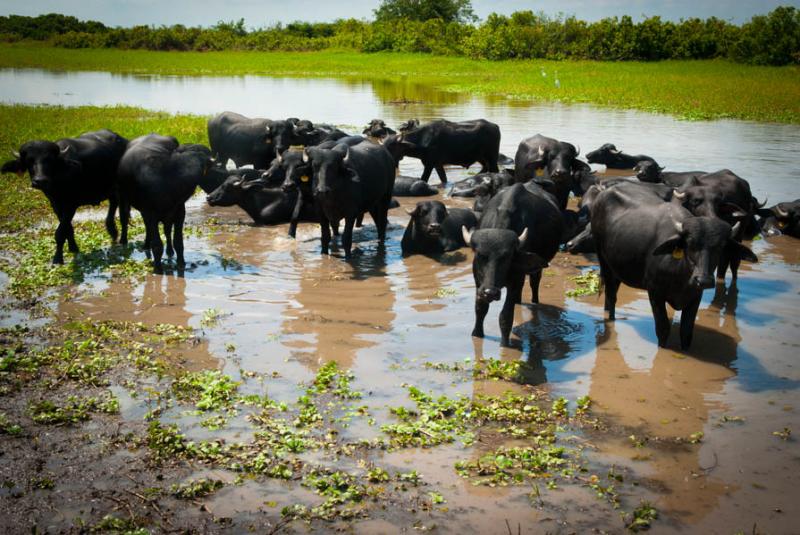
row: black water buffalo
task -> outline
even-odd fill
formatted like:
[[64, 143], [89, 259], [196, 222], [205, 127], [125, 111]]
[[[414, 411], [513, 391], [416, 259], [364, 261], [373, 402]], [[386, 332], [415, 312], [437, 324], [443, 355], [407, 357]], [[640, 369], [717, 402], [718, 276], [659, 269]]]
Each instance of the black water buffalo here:
[[396, 131], [387, 126], [382, 119], [372, 119], [370, 122], [362, 132], [366, 136], [378, 139], [382, 139], [389, 135], [395, 135]]
[[610, 321], [614, 320], [617, 291], [621, 283], [647, 291], [653, 313], [659, 347], [665, 347], [669, 336], [671, 323], [664, 304], [669, 303], [674, 309], [682, 310], [680, 331], [681, 349], [688, 349], [691, 343], [694, 325], [703, 290], [714, 286], [714, 270], [724, 250], [735, 246], [740, 257], [754, 262], [758, 260], [750, 249], [733, 240], [738, 230], [716, 217], [694, 216], [677, 202], [664, 202], [657, 195], [645, 196], [642, 189], [620, 186], [606, 189], [598, 195], [592, 207], [592, 232], [595, 238], [602, 277], [605, 287], [605, 307]]
[[307, 146], [312, 146], [319, 145], [326, 142], [338, 141], [347, 137], [358, 138], [359, 142], [365, 139], [360, 136], [352, 136], [333, 126], [328, 124], [315, 124], [308, 120], [298, 120], [295, 124], [293, 133], [295, 137], [292, 144]]
[[529, 275], [533, 303], [539, 303], [538, 291], [542, 270], [557, 252], [562, 231], [562, 218], [555, 200], [549, 193], [532, 185], [513, 184], [496, 194], [488, 204], [481, 218], [479, 229], [471, 233], [464, 228], [464, 239], [474, 251], [473, 272], [476, 288], [475, 312], [476, 318], [472, 336], [484, 336], [483, 323], [491, 302], [500, 299], [502, 287], [507, 287], [506, 297], [499, 319], [502, 345], [507, 346], [513, 321], [514, 304], [520, 303], [526, 275]]
[[[303, 151], [299, 150], [290, 150], [278, 155], [264, 175], [269, 179], [283, 181], [281, 187], [286, 192], [298, 191], [300, 195], [297, 196], [290, 220], [289, 235], [294, 238], [296, 234], [296, 228], [302, 214], [307, 213], [314, 208], [314, 194], [312, 188], [312, 181], [313, 169], [311, 163], [304, 160]], [[360, 136], [347, 136], [336, 140], [322, 142], [318, 147], [325, 149], [330, 149], [337, 145], [355, 146], [366, 140]], [[338, 236], [338, 220], [331, 224], [333, 234]], [[356, 220], [356, 226], [361, 227], [361, 216]]]
[[428, 196], [437, 194], [439, 190], [426, 182], [417, 178], [401, 176], [396, 176], [393, 189], [393, 195], [398, 197], [405, 196]]
[[475, 214], [469, 209], [457, 208], [447, 208], [441, 201], [425, 201], [417, 203], [413, 211], [407, 211], [411, 218], [400, 243], [403, 256], [415, 254], [435, 254], [452, 251], [462, 247], [466, 246], [461, 228], [465, 227], [470, 230], [478, 226], [478, 220]]
[[[297, 203], [298, 191], [286, 191], [281, 187], [283, 180], [280, 176], [278, 182], [266, 182], [259, 179], [250, 180], [240, 175], [232, 175], [207, 197], [208, 204], [212, 206], [231, 206], [236, 205], [243, 209], [253, 220], [256, 224], [265, 225], [279, 224], [289, 222], [292, 218], [294, 209]], [[297, 215], [297, 221], [317, 221], [313, 209], [313, 204], [308, 204]]]
[[588, 164], [582, 161], [575, 159], [573, 162], [571, 173], [571, 192], [577, 197], [582, 197], [590, 187], [598, 183], [598, 179], [595, 173]]
[[520, 142], [514, 159], [515, 169], [515, 175], [518, 182], [524, 182], [534, 177], [539, 169], [544, 170], [545, 177], [555, 180], [569, 180], [574, 162], [580, 152], [573, 144], [537, 134]]
[[275, 155], [275, 149], [272, 141], [272, 137], [268, 135], [267, 128], [273, 121], [262, 118], [249, 118], [234, 112], [226, 111], [209, 120], [207, 126], [209, 143], [212, 152], [223, 165], [230, 159], [239, 167], [250, 164], [259, 169], [266, 169]]
[[[744, 239], [751, 239], [759, 230], [755, 215], [761, 206], [752, 195], [748, 182], [729, 170], [724, 169], [719, 171], [688, 179], [681, 188], [676, 189], [674, 195], [690, 212], [696, 216], [719, 217], [732, 226], [740, 220], [743, 224], [737, 227], [740, 233], [735, 237], [738, 242]], [[717, 275], [718, 279], [724, 280], [727, 269], [730, 265], [733, 282], [738, 278], [739, 257], [736, 253], [738, 249], [734, 247], [723, 253], [718, 265]]]
[[371, 143], [360, 143], [351, 147], [344, 144], [337, 145], [331, 149], [311, 147], [304, 151], [304, 161], [311, 161], [313, 172], [312, 183], [315, 205], [320, 219], [322, 248], [322, 254], [328, 254], [331, 237], [329, 223], [345, 219], [345, 226], [342, 236], [342, 242], [346, 258], [351, 257], [353, 227], [359, 216], [368, 211], [377, 227], [379, 242], [384, 243], [387, 223], [387, 214], [390, 206], [395, 175], [395, 166], [392, 157], [384, 147]]
[[384, 145], [397, 163], [406, 156], [420, 159], [424, 167], [421, 180], [428, 181], [434, 168], [442, 183], [448, 182], [443, 165], [451, 164], [467, 167], [478, 161], [482, 167], [481, 172], [498, 172], [497, 158], [499, 153], [500, 137], [500, 130], [497, 125], [483, 119], [458, 122], [458, 123], [439, 119], [416, 127], [385, 139]]
[[619, 177], [604, 180], [588, 188], [582, 197], [579, 211], [573, 216], [567, 211], [561, 213], [565, 216], [565, 227], [564, 238], [566, 251], [573, 254], [586, 253], [595, 253], [596, 249], [590, 223], [591, 208], [598, 195], [603, 191], [609, 188], [620, 186], [627, 189], [630, 195], [642, 195], [646, 200], [654, 202], [657, 198], [664, 202], [669, 202], [672, 198], [674, 189], [666, 185], [647, 183], [628, 178]]
[[606, 143], [597, 149], [586, 154], [586, 157], [589, 163], [602, 164], [611, 169], [632, 169], [640, 162], [647, 161], [655, 163], [655, 161], [652, 157], [644, 155], [632, 155], [626, 154], [618, 150], [614, 144]]
[[759, 209], [758, 213], [761, 218], [759, 222], [762, 233], [767, 236], [772, 236], [784, 234], [800, 239], [800, 199], [790, 202], [781, 202], [767, 209]]
[[398, 131], [402, 133], [408, 132], [420, 126], [420, 122], [417, 118], [413, 118], [401, 123], [398, 127]]
[[[169, 254], [173, 244], [178, 267], [184, 267], [183, 225], [185, 217], [185, 203], [192, 195], [203, 177], [213, 164], [210, 150], [204, 146], [194, 144], [180, 145], [174, 137], [152, 134], [132, 140], [120, 161], [118, 169], [122, 228], [122, 243], [127, 243], [127, 224], [131, 205], [141, 213], [146, 228], [145, 249], [152, 254], [155, 271], [162, 272], [161, 256], [163, 252], [163, 245], [159, 233], [159, 222], [164, 225]], [[170, 230], [173, 234], [170, 243]]]
[[641, 161], [634, 166], [634, 170], [638, 179], [643, 182], [656, 183], [663, 183], [675, 188], [682, 187], [690, 178], [697, 177], [708, 173], [704, 171], [672, 172], [666, 172], [655, 161]]
[[76, 138], [63, 138], [55, 142], [38, 140], [25, 143], [20, 148], [14, 160], [6, 162], [2, 167], [2, 172], [29, 173], [32, 187], [40, 190], [45, 194], [59, 221], [55, 234], [56, 250], [52, 262], [56, 264], [63, 264], [63, 246], [66, 241], [71, 252], [78, 253], [79, 249], [75, 240], [72, 219], [78, 207], [86, 205], [97, 205], [108, 198], [109, 207], [105, 221], [107, 231], [115, 243], [118, 234], [114, 218], [118, 202], [116, 190], [118, 164], [127, 146], [127, 140], [108, 129], [83, 134]]
[[496, 186], [500, 184], [507, 186], [515, 182], [513, 173], [505, 169], [497, 173], [479, 173], [473, 176], [454, 183], [449, 194], [453, 197], [473, 197], [477, 196], [482, 185], [492, 183]]

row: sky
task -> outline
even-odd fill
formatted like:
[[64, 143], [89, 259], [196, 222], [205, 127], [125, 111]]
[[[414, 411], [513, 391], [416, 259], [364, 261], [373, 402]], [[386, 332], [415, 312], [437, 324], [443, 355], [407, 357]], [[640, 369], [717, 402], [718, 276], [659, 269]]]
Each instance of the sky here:
[[[261, 27], [278, 22], [288, 22], [296, 20], [329, 21], [339, 18], [371, 18], [373, 9], [379, 4], [379, 0], [348, 0], [344, 2], [311, 0], [171, 0], [167, 2], [160, 0], [0, 0], [0, 15], [36, 15], [54, 12], [72, 15], [82, 19], [98, 20], [110, 26], [157, 25], [183, 24], [189, 26], [210, 26], [221, 20], [226, 21], [244, 19], [247, 27]], [[693, 17], [705, 18], [713, 16], [739, 24], [748, 20], [755, 14], [765, 14], [780, 5], [800, 6], [800, 0], [544, 0], [535, 1], [515, 0], [473, 0], [472, 4], [477, 15], [482, 19], [492, 12], [507, 14], [520, 10], [543, 11], [551, 16], [560, 13], [576, 15], [580, 19], [592, 21], [609, 16], [631, 15], [636, 21], [645, 16], [659, 15], [669, 20]]]

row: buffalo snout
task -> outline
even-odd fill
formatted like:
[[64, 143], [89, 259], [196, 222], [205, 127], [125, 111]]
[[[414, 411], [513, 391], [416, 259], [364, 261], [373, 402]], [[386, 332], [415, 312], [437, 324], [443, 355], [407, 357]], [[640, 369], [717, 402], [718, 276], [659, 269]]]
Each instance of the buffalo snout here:
[[39, 175], [35, 175], [31, 180], [31, 184], [33, 188], [42, 190], [46, 188], [50, 181], [48, 177]]
[[501, 294], [501, 290], [495, 287], [487, 287], [483, 288], [480, 288], [477, 294], [477, 298], [482, 301], [491, 302], [500, 300]]
[[713, 276], [704, 274], [702, 275], [693, 275], [691, 278], [691, 283], [696, 287], [702, 289], [709, 289], [715, 287], [715, 281]]

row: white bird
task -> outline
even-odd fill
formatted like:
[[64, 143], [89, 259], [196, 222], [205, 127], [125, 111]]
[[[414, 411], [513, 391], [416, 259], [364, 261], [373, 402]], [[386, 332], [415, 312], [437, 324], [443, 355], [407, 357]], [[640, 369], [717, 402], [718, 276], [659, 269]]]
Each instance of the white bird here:
[[556, 88], [560, 88], [560, 81], [558, 78], [558, 74], [556, 70], [555, 77], [555, 86]]

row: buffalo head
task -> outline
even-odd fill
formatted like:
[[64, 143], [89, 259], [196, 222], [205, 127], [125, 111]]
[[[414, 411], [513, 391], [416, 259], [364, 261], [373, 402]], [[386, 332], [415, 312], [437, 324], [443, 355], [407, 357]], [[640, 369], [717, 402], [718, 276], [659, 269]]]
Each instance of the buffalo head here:
[[462, 227], [463, 240], [474, 250], [473, 272], [476, 288], [476, 300], [487, 302], [499, 300], [502, 288], [508, 285], [510, 272], [515, 271], [527, 273], [546, 266], [547, 262], [537, 255], [526, 251], [525, 247], [528, 234], [527, 228], [518, 236], [514, 231], [506, 229], [481, 229], [470, 232], [466, 227]]
[[756, 255], [748, 248], [735, 240], [742, 223], [738, 223], [732, 227], [717, 217], [706, 217], [690, 217], [674, 224], [674, 234], [660, 243], [653, 251], [653, 255], [659, 256], [666, 255], [671, 255], [676, 262], [687, 262], [691, 267], [690, 284], [699, 289], [706, 289], [714, 286], [714, 272], [719, 262], [723, 249], [727, 248], [741, 259], [753, 262], [758, 262]]

